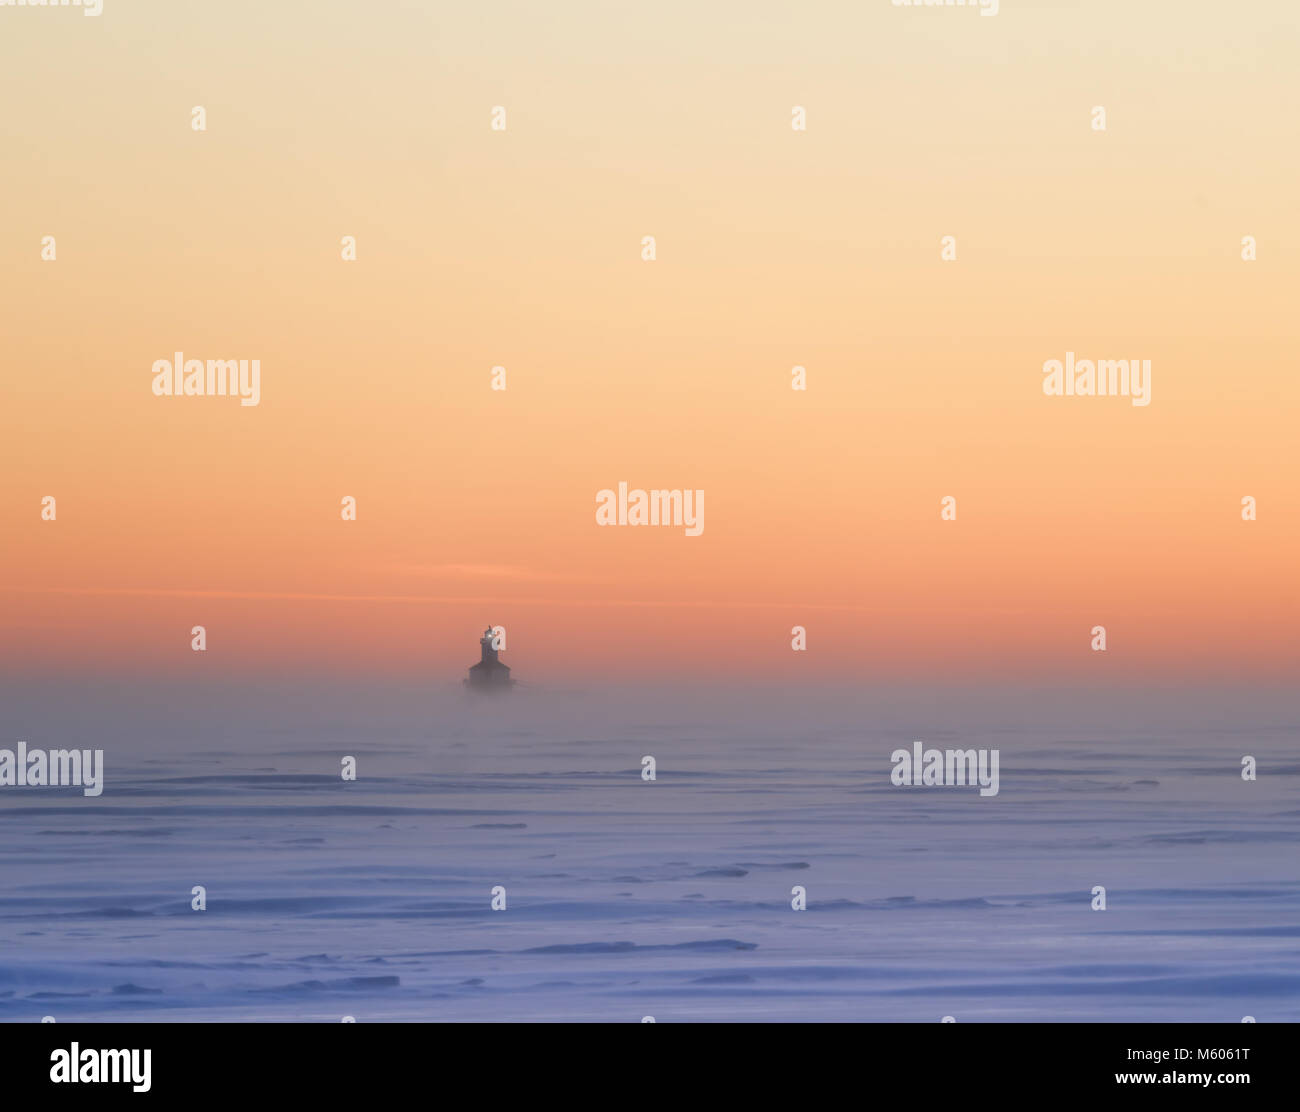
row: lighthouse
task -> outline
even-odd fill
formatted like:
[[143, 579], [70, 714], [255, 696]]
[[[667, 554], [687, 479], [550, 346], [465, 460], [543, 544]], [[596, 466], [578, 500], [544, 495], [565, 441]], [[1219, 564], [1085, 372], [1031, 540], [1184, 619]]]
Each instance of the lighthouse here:
[[481, 660], [468, 669], [468, 677], [464, 682], [469, 689], [482, 692], [502, 692], [510, 690], [515, 681], [510, 676], [511, 669], [499, 660], [498, 651], [494, 646], [494, 635], [493, 626], [489, 625], [480, 639]]

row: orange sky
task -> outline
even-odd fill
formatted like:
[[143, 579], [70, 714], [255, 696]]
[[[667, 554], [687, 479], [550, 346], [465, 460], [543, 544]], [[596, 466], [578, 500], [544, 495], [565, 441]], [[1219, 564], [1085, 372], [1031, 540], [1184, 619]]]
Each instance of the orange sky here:
[[[426, 5], [115, 5], [103, 13], [6, 9], [0, 47], [2, 394], [0, 433], [0, 666], [54, 673], [269, 672], [460, 674], [487, 620], [508, 626], [508, 660], [522, 678], [701, 668], [777, 680], [851, 676], [1284, 678], [1300, 663], [1297, 332], [1297, 33], [1287, 4], [1135, 12], [1116, 2], [979, 13], [841, 4], [658, 5], [635, 14], [595, 2], [448, 12]], [[596, 527], [595, 494], [619, 483], [706, 490], [705, 531]], [[151, 364], [179, 350], [192, 357], [260, 359], [261, 403], [153, 396]], [[1041, 364], [1066, 354], [1152, 360], [1152, 402], [1043, 396]], [[1088, 651], [1092, 625], [1108, 627], [1108, 654]], [[809, 652], [790, 652], [791, 625], [808, 626]], [[208, 653], [189, 651], [192, 625], [207, 625]], [[357, 262], [340, 261], [340, 236], [357, 236]], [[808, 367], [807, 393], [789, 389], [792, 365]], [[957, 236], [957, 261], [940, 261], [940, 236]], [[1240, 260], [1241, 236], [1258, 238], [1258, 261]], [[957, 497], [958, 521], [939, 520], [942, 496]], [[343, 495], [358, 499], [358, 521], [339, 520]], [[791, 106], [807, 107], [808, 131], [791, 131]], [[1242, 496], [1258, 499], [1258, 522], [1240, 520]], [[1092, 106], [1107, 107], [1107, 132], [1090, 129]], [[57, 262], [41, 261], [43, 235], [57, 237]], [[643, 235], [657, 237], [657, 261], [640, 260]], [[207, 109], [208, 131], [190, 130], [193, 105]], [[57, 521], [39, 519], [44, 495], [57, 497]], [[492, 366], [506, 366], [507, 390], [489, 389]], [[506, 132], [488, 128], [495, 104], [508, 111]]]

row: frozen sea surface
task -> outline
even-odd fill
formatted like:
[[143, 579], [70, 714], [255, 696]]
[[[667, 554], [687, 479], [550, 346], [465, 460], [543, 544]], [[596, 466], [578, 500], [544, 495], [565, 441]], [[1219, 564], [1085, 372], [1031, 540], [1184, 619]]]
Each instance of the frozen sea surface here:
[[[240, 691], [153, 694], [69, 688], [6, 690], [0, 746], [104, 748], [107, 786], [98, 799], [65, 789], [0, 788], [0, 1020], [311, 1020], [638, 1021], [735, 1020], [995, 1021], [1300, 1020], [1300, 736], [1294, 696], [1069, 693], [751, 692], [724, 698], [667, 692], [604, 695], [521, 689], [504, 699], [472, 700], [461, 692]], [[998, 748], [1001, 792], [892, 786], [889, 753], [918, 740], [942, 748]], [[357, 781], [340, 779], [342, 757], [357, 758]], [[1239, 775], [1245, 754], [1260, 764], [1255, 783]], [[793, 886], [807, 888], [807, 911], [791, 910]], [[656, 757], [657, 781], [641, 780], [643, 756]], [[1091, 910], [1094, 885], [1106, 886], [1107, 910]], [[206, 887], [207, 910], [191, 910], [193, 886]], [[506, 888], [507, 910], [490, 910], [495, 885]]]

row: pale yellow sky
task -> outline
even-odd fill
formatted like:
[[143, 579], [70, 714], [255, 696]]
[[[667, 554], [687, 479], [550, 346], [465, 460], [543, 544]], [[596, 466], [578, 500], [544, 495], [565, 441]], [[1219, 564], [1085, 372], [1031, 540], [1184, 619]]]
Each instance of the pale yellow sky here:
[[[1297, 661], [1296, 278], [1300, 258], [1297, 30], [1290, 5], [1002, 4], [999, 14], [867, 4], [165, 4], [106, 4], [99, 19], [72, 10], [0, 9], [1, 302], [5, 321], [0, 443], [0, 570], [6, 592], [0, 658], [46, 668], [171, 667], [202, 602], [214, 608], [220, 668], [453, 666], [485, 620], [513, 622], [532, 668], [561, 674], [604, 638], [601, 668], [682, 667], [707, 658], [693, 631], [710, 608], [734, 631], [729, 667], [790, 676], [790, 626], [819, 613], [811, 669], [1080, 674], [1092, 624], [1107, 622], [1129, 674], [1292, 670]], [[595, 527], [594, 495], [618, 483], [708, 491], [704, 534]], [[152, 396], [150, 366], [174, 354], [260, 360], [262, 402]], [[1066, 355], [1152, 360], [1152, 402], [1044, 397], [1041, 366]], [[1240, 521], [1242, 496], [1258, 498], [1259, 521]], [[942, 496], [958, 498], [958, 521], [939, 520]], [[790, 390], [791, 366], [808, 368], [808, 391]], [[342, 496], [358, 499], [357, 522], [339, 520]], [[1257, 237], [1258, 260], [1240, 260], [1242, 235]], [[357, 261], [340, 260], [341, 236], [356, 236]], [[957, 261], [940, 260], [941, 236], [956, 236]], [[57, 496], [57, 521], [39, 519], [43, 496]], [[490, 130], [492, 106], [507, 108], [507, 130]], [[807, 132], [790, 129], [794, 105], [807, 109]], [[44, 235], [57, 238], [57, 261], [40, 259]], [[657, 260], [639, 258], [644, 235], [656, 236]], [[508, 369], [504, 393], [488, 385], [495, 365]]]

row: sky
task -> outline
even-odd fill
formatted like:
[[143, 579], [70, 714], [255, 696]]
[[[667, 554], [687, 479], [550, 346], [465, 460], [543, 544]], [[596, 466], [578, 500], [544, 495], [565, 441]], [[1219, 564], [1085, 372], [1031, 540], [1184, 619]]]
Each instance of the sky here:
[[[1300, 662], [1297, 264], [1300, 260], [1297, 28], [1290, 4], [1003, 3], [998, 14], [869, 3], [130, 4], [104, 0], [104, 10], [0, 8], [0, 669], [42, 676], [460, 676], [487, 622], [507, 627], [506, 660], [522, 680], [691, 675], [771, 681], [1285, 682]], [[705, 491], [704, 529], [598, 527], [595, 495], [623, 481], [633, 487]], [[259, 359], [261, 400], [154, 396], [152, 365], [180, 351], [190, 358]], [[1045, 396], [1042, 365], [1064, 357], [1150, 359], [1152, 400]], [[791, 651], [793, 626], [807, 629], [807, 652]], [[207, 651], [190, 650], [194, 625], [206, 627]]]

